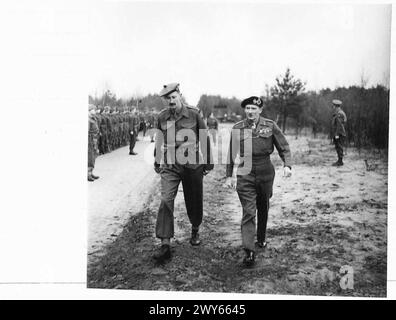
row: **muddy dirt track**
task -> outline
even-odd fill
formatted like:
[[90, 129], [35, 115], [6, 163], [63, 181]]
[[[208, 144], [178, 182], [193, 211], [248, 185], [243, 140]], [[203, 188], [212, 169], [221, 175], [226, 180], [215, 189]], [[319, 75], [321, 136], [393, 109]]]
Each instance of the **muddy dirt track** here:
[[[289, 179], [282, 178], [281, 162], [275, 150], [272, 158], [277, 171], [269, 215], [267, 238], [268, 248], [257, 251], [257, 264], [248, 270], [241, 265], [242, 254], [240, 230], [241, 207], [235, 191], [223, 188], [225, 169], [224, 165], [217, 165], [213, 171], [204, 178], [204, 217], [200, 232], [202, 243], [198, 248], [189, 245], [190, 225], [186, 214], [182, 190], [180, 186], [175, 205], [175, 237], [172, 243], [173, 260], [163, 265], [155, 265], [152, 256], [159, 243], [154, 234], [156, 214], [160, 203], [159, 177], [154, 179], [155, 185], [141, 210], [130, 216], [120, 233], [100, 249], [88, 254], [88, 287], [118, 289], [256, 293], [314, 295], [369, 296], [386, 297], [387, 247], [387, 155], [382, 152], [371, 152], [348, 149], [344, 167], [337, 168], [330, 165], [336, 160], [334, 148], [328, 140], [288, 136], [293, 156], [293, 176]], [[344, 289], [339, 285], [343, 275], [339, 270], [346, 265], [354, 287]], [[128, 212], [129, 206], [118, 210]], [[368, 159], [369, 167], [363, 162]]]

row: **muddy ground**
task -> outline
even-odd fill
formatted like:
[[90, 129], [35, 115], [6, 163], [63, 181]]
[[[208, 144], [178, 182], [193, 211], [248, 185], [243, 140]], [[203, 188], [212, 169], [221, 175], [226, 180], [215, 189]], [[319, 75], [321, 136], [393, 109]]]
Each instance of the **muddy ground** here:
[[[257, 263], [253, 268], [245, 269], [241, 263], [243, 256], [240, 231], [241, 207], [235, 190], [223, 189], [225, 167], [219, 164], [204, 180], [204, 217], [200, 232], [202, 243], [200, 247], [193, 247], [189, 244], [190, 226], [185, 210], [181, 185], [175, 203], [175, 237], [172, 243], [173, 259], [164, 265], [156, 265], [151, 258], [159, 244], [154, 232], [156, 215], [159, 205], [159, 184], [155, 187], [141, 211], [131, 216], [118, 236], [98, 253], [89, 253], [88, 276], [88, 287], [97, 288], [207, 292], [223, 292], [342, 296], [386, 297], [387, 251], [387, 155], [380, 151], [359, 151], [348, 147], [344, 166], [339, 168], [330, 166], [336, 159], [334, 148], [325, 138], [298, 137], [288, 136], [293, 154], [293, 176], [288, 179], [282, 177], [282, 165], [276, 152], [271, 156], [277, 169], [269, 216], [267, 237], [268, 245], [266, 249], [257, 251]], [[346, 289], [340, 286], [341, 275], [340, 268], [346, 265], [354, 282]], [[369, 167], [363, 162], [368, 159]]]

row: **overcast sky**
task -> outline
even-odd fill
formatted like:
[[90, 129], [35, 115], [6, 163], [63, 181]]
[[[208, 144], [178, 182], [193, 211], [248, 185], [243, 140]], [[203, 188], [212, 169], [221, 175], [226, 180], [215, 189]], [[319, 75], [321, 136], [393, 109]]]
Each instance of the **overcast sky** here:
[[122, 97], [140, 94], [157, 93], [165, 83], [180, 82], [182, 92], [190, 104], [196, 104], [201, 94], [220, 94], [224, 96], [241, 98], [264, 93], [265, 84], [274, 85], [275, 77], [285, 72], [288, 66], [295, 76], [307, 82], [307, 88], [316, 90], [326, 87], [346, 86], [360, 83], [362, 75], [368, 80], [368, 85], [389, 84], [391, 5], [345, 5], [329, 4], [323, 5], [244, 3], [209, 3], [201, 2], [185, 3], [171, 2], [151, 3], [109, 2], [95, 5], [89, 17], [89, 31], [91, 63], [90, 82], [90, 95], [101, 94], [106, 86]]

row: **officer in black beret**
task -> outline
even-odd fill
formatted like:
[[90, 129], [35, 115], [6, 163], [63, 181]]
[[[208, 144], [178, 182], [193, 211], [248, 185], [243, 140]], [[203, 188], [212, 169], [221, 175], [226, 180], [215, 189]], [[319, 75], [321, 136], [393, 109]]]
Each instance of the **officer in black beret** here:
[[161, 238], [161, 246], [154, 256], [159, 263], [171, 257], [170, 240], [174, 235], [174, 202], [180, 182], [182, 183], [187, 212], [192, 228], [190, 241], [191, 245], [196, 246], [200, 244], [199, 233], [199, 228], [202, 221], [203, 211], [203, 176], [213, 169], [214, 165], [211, 159], [211, 148], [206, 126], [197, 108], [187, 105], [181, 95], [178, 83], [172, 83], [164, 86], [160, 93], [166, 107], [160, 112], [156, 123], [157, 133], [155, 143], [155, 159], [154, 170], [161, 175], [161, 200], [156, 223], [156, 237]]
[[[270, 155], [275, 147], [284, 163], [284, 177], [291, 177], [291, 155], [288, 143], [282, 132], [275, 122], [260, 116], [263, 109], [263, 101], [260, 97], [252, 96], [242, 101], [241, 105], [246, 114], [246, 119], [238, 122], [233, 126], [228, 153], [228, 162], [226, 166], [226, 176], [225, 187], [236, 189], [243, 209], [243, 213], [241, 225], [242, 243], [245, 253], [243, 264], [248, 267], [253, 265], [255, 261], [255, 245], [261, 248], [266, 248], [266, 233], [269, 205], [269, 201], [272, 196], [273, 184], [275, 173], [274, 167], [270, 160]], [[241, 160], [236, 173], [236, 179], [233, 174], [235, 159], [238, 154]], [[257, 231], [256, 228], [256, 214], [257, 216]], [[255, 235], [258, 239], [254, 242]]]
[[345, 127], [347, 119], [345, 112], [341, 109], [342, 101], [335, 98], [332, 102], [333, 107], [332, 126], [332, 135], [334, 143], [338, 158], [336, 162], [331, 165], [336, 166], [343, 166], [343, 156], [344, 154], [343, 149], [346, 138], [346, 132]]

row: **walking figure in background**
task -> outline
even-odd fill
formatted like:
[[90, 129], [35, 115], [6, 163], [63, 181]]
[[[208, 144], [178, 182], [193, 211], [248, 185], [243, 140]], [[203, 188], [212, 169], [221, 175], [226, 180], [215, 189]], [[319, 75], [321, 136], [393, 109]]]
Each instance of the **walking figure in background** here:
[[150, 138], [150, 142], [154, 142], [155, 129], [154, 131], [154, 129], [156, 125], [156, 118], [155, 111], [153, 108], [149, 114], [148, 113], [147, 122], [147, 129], [149, 133]]
[[214, 145], [218, 144], [217, 143], [217, 139], [218, 129], [218, 120], [214, 117], [213, 113], [211, 113], [207, 120], [207, 126], [209, 130], [209, 132], [212, 137]]
[[137, 155], [137, 154], [134, 150], [135, 145], [137, 140], [138, 132], [138, 125], [139, 127], [138, 116], [137, 114], [134, 109], [134, 111], [129, 113], [128, 122], [129, 126], [129, 155]]
[[336, 166], [341, 166], [344, 164], [343, 161], [344, 152], [343, 150], [346, 138], [346, 132], [345, 127], [347, 119], [345, 112], [341, 109], [342, 101], [336, 99], [332, 101], [333, 107], [333, 113], [331, 125], [332, 131], [332, 136], [337, 154], [338, 158], [336, 162], [331, 165]]
[[[266, 234], [269, 206], [269, 201], [272, 196], [275, 173], [274, 167], [270, 159], [270, 155], [274, 150], [274, 145], [284, 163], [284, 169], [283, 174], [286, 178], [291, 176], [291, 155], [288, 142], [280, 129], [274, 121], [261, 117], [260, 115], [263, 109], [263, 100], [255, 95], [242, 101], [241, 106], [245, 109], [246, 119], [238, 122], [233, 126], [227, 159], [225, 187], [236, 189], [243, 209], [242, 221], [241, 223], [242, 243], [245, 253], [243, 264], [248, 267], [252, 266], [255, 262], [255, 245], [260, 248], [266, 248]], [[235, 160], [238, 154], [242, 160], [238, 167], [236, 177], [234, 179], [233, 172]], [[248, 159], [251, 164], [251, 170], [246, 170], [246, 165]], [[257, 215], [257, 231], [256, 228], [256, 213]], [[255, 235], [257, 238], [256, 244], [254, 240]]]
[[93, 171], [95, 164], [95, 160], [98, 154], [98, 145], [99, 127], [97, 121], [95, 117], [96, 111], [96, 106], [90, 103], [88, 109], [89, 110], [88, 115], [88, 130], [89, 128], [88, 135], [88, 181], [94, 181], [100, 177], [95, 175], [94, 176]]

